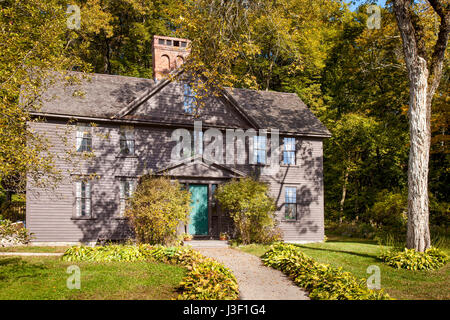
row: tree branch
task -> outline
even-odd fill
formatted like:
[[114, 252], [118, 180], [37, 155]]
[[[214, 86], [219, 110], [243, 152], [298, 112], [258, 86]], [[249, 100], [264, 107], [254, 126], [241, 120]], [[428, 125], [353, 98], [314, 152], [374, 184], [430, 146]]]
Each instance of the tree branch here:
[[435, 0], [428, 0], [433, 9], [437, 13], [441, 20], [439, 29], [438, 38], [434, 47], [429, 68], [430, 73], [429, 80], [429, 85], [427, 94], [427, 98], [430, 104], [436, 90], [439, 85], [442, 74], [443, 63], [445, 56], [446, 47], [447, 47], [450, 29], [450, 10], [442, 5], [441, 1]]

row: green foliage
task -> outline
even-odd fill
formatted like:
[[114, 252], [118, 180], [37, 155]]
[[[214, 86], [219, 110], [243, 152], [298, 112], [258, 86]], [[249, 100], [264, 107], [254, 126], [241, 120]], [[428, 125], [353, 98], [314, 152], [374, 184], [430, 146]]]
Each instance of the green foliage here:
[[183, 190], [178, 181], [172, 181], [167, 177], [145, 177], [141, 179], [127, 207], [125, 215], [129, 218], [130, 223], [134, 230], [138, 241], [142, 243], [157, 244], [174, 244], [177, 240], [177, 228], [180, 223], [187, 223], [190, 210], [190, 194], [187, 190]]
[[19, 224], [15, 224], [11, 221], [7, 219], [3, 219], [0, 215], [0, 239], [10, 239], [14, 242], [24, 244], [28, 243], [31, 239], [32, 235], [23, 225]]
[[382, 290], [376, 291], [368, 289], [365, 285], [365, 279], [359, 280], [349, 272], [343, 272], [341, 268], [337, 269], [327, 265], [318, 263], [311, 258], [307, 256], [296, 246], [291, 244], [277, 243], [270, 248], [262, 257], [263, 263], [281, 271], [293, 278], [294, 282], [308, 291], [310, 299], [325, 300], [380, 300], [391, 299], [388, 295], [384, 294]]
[[7, 219], [13, 221], [13, 222], [18, 221], [25, 221], [25, 202], [21, 201], [21, 202], [6, 201], [0, 204], [0, 215], [5, 219]]
[[423, 252], [419, 252], [414, 249], [408, 249], [406, 248], [402, 251], [397, 249], [387, 250], [382, 252], [379, 258], [386, 263], [391, 266], [398, 269], [402, 268], [409, 270], [434, 270], [438, 269], [447, 263], [448, 257], [444, 252], [436, 248], [432, 247]]
[[368, 211], [366, 218], [378, 226], [387, 226], [395, 229], [396, 228], [400, 229], [406, 227], [407, 215], [407, 202], [406, 195], [400, 193], [388, 192], [387, 190], [383, 190], [377, 195], [375, 204]]
[[233, 274], [225, 267], [221, 264], [211, 259], [207, 258], [196, 262], [189, 269], [190, 271], [180, 284], [183, 291], [183, 293], [177, 298], [183, 300], [237, 300], [239, 293], [237, 282]]
[[259, 182], [251, 178], [246, 178], [239, 180], [233, 180], [219, 186], [216, 192], [216, 197], [222, 208], [229, 213], [234, 222], [237, 234], [237, 240], [245, 244], [254, 243], [269, 243], [280, 239], [280, 233], [274, 229], [275, 227], [274, 213], [276, 208], [274, 199], [268, 195], [268, 187], [265, 183]]
[[123, 261], [129, 262], [136, 261], [155, 261], [182, 265], [189, 270], [188, 274], [184, 277], [180, 285], [182, 292], [177, 298], [181, 300], [234, 300], [238, 298], [239, 292], [237, 282], [233, 274], [226, 267], [214, 260], [206, 257], [194, 250], [184, 247], [164, 247], [158, 246], [154, 247], [146, 244], [136, 245], [111, 245], [99, 247], [88, 247], [84, 246], [72, 247], [67, 250], [61, 258], [65, 261], [83, 261], [100, 262]]
[[368, 223], [357, 221], [345, 221], [341, 223], [330, 220], [327, 219], [325, 229], [326, 227], [326, 233], [336, 235], [347, 237], [360, 238], [372, 239], [377, 235], [378, 229], [374, 226]]

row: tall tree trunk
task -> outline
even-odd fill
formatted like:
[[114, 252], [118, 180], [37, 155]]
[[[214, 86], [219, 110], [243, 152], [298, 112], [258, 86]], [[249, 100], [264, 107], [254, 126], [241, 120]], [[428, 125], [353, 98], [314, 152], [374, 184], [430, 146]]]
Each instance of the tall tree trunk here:
[[425, 60], [419, 56], [417, 66], [410, 71], [410, 96], [409, 111], [410, 133], [410, 146], [408, 176], [408, 211], [407, 234], [407, 247], [415, 249], [422, 252], [430, 247], [429, 216], [428, 181], [428, 171], [430, 143], [431, 134], [430, 131], [430, 118], [427, 105], [428, 71]]
[[427, 0], [441, 20], [438, 37], [434, 47], [430, 63], [428, 65], [419, 23], [419, 17], [412, 7], [414, 2], [407, 0], [393, 0], [393, 7], [402, 40], [406, 66], [410, 82], [409, 120], [410, 126], [410, 148], [408, 172], [408, 213], [407, 236], [407, 247], [422, 251], [430, 247], [428, 183], [428, 170], [431, 135], [430, 125], [431, 111], [431, 103], [435, 92], [438, 87], [442, 74], [442, 68], [450, 30], [450, 10], [440, 0]]
[[347, 186], [349, 173], [349, 169], [347, 168], [345, 169], [343, 185], [342, 190], [342, 195], [340, 203], [340, 212], [339, 223], [341, 224], [343, 220], [345, 199], [346, 198]]

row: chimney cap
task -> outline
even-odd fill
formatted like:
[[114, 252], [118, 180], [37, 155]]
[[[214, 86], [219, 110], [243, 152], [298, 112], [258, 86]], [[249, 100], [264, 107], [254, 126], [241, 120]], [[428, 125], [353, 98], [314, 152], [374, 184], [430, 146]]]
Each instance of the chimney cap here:
[[168, 49], [179, 49], [186, 50], [191, 41], [187, 39], [165, 36], [154, 35], [153, 37], [152, 46], [155, 47], [162, 47], [167, 50]]

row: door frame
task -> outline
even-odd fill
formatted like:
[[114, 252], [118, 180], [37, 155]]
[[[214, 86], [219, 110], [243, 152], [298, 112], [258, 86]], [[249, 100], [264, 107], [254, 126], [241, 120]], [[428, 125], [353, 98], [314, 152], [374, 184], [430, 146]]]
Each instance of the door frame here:
[[[193, 186], [206, 186], [207, 196], [206, 195], [207, 207], [207, 234], [205, 235], [191, 235], [194, 237], [207, 237], [211, 236], [211, 213], [210, 215], [211, 206], [210, 201], [211, 187], [209, 184], [197, 183], [186, 183], [186, 187], [190, 192], [190, 187]], [[185, 227], [185, 232], [189, 234], [189, 225], [188, 223]]]
[[[189, 185], [207, 185], [208, 195], [208, 235], [198, 235], [193, 237], [200, 238], [206, 238], [211, 239], [216, 236], [212, 233], [212, 209], [211, 205], [212, 201], [212, 185], [214, 184], [219, 185], [228, 181], [228, 179], [224, 180], [223, 179], [211, 180], [207, 180], [185, 179], [181, 178], [176, 180], [181, 184], [185, 184], [188, 191], [189, 189]], [[218, 235], [222, 231], [220, 230], [222, 221], [222, 212], [220, 211], [217, 216], [218, 216]], [[184, 225], [184, 232], [188, 234], [188, 225]]]

